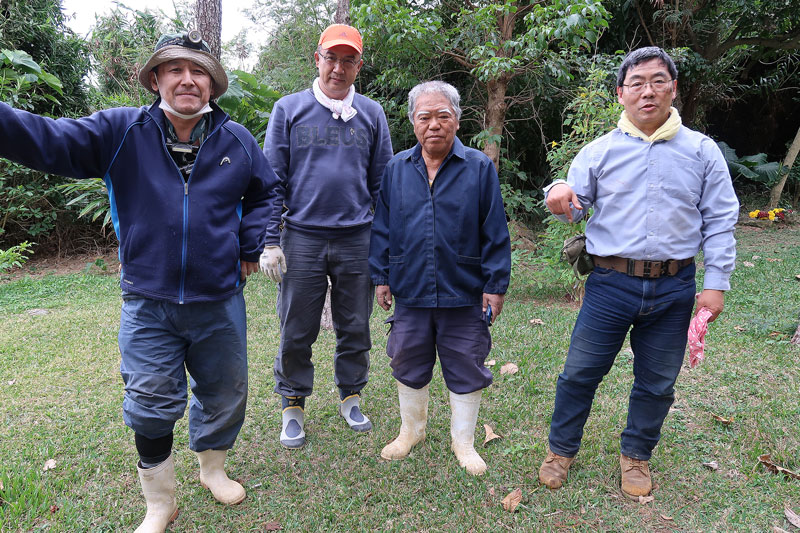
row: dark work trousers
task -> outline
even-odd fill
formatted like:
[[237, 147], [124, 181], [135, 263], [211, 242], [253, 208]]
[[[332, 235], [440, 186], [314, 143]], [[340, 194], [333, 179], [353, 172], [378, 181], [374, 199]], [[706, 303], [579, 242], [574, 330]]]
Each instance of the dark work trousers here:
[[485, 315], [480, 304], [466, 307], [446, 308], [416, 308], [395, 304], [395, 313], [387, 322], [392, 324], [387, 345], [387, 355], [391, 358], [392, 376], [408, 387], [419, 389], [431, 382], [432, 373], [438, 352], [444, 379], [449, 390], [457, 394], [465, 394], [480, 390], [490, 385], [493, 378], [490, 370], [483, 365], [491, 347], [491, 338]]
[[281, 328], [281, 338], [279, 351], [274, 363], [275, 392], [284, 396], [309, 396], [313, 391], [314, 367], [312, 360], [312, 345], [317, 338], [328, 284], [327, 275], [331, 280], [331, 305], [333, 324], [336, 336], [336, 350], [334, 356], [334, 381], [341, 390], [360, 391], [366, 384], [368, 379], [370, 340], [369, 321], [372, 310], [374, 290], [369, 274], [368, 258], [370, 234], [369, 227], [333, 239], [321, 238], [286, 226], [281, 233], [281, 246], [286, 259], [287, 269], [280, 284], [277, 305]]

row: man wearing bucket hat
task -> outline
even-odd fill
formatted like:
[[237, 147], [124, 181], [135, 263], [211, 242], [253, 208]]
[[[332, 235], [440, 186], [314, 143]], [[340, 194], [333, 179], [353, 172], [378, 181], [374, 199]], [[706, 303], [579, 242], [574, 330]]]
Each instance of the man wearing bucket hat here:
[[148, 513], [136, 532], [162, 532], [177, 513], [172, 445], [174, 424], [184, 413], [187, 401], [187, 370], [193, 394], [189, 408], [189, 445], [200, 461], [200, 481], [223, 504], [237, 504], [245, 498], [243, 486], [227, 477], [223, 468], [228, 448], [232, 448], [244, 420], [247, 390], [246, 317], [242, 291], [247, 276], [256, 271], [265, 240], [265, 227], [275, 203], [276, 176], [253, 136], [242, 126], [235, 123], [211, 100], [225, 92], [228, 84], [226, 74], [196, 31], [185, 35], [163, 35], [139, 76], [140, 82], [158, 97], [150, 107], [109, 109], [78, 120], [44, 118], [0, 104], [0, 155], [40, 171], [81, 178], [102, 177], [109, 193], [111, 216], [120, 245], [122, 307], [119, 340], [124, 385], [123, 419], [134, 431], [139, 460], [138, 469]]
[[[368, 320], [372, 310], [372, 286], [367, 262], [372, 218], [383, 169], [393, 154], [386, 117], [379, 104], [355, 91], [353, 84], [363, 64], [361, 34], [352, 26], [333, 24], [322, 33], [314, 57], [319, 73], [311, 88], [282, 98], [274, 106], [268, 126], [264, 149], [280, 181], [278, 188], [279, 205], [286, 206], [283, 215], [276, 208], [269, 222], [267, 244], [261, 259], [261, 268], [279, 285], [278, 310], [281, 326], [281, 342], [274, 366], [275, 392], [282, 396], [282, 430], [279, 442], [287, 448], [301, 448], [305, 443], [304, 420], [305, 397], [312, 393], [314, 373], [311, 347], [317, 338], [329, 277], [331, 281], [331, 310], [337, 342], [334, 358], [335, 381], [340, 393], [339, 412], [353, 431], [369, 431], [373, 425], [360, 409], [360, 392], [367, 382], [371, 343]], [[278, 239], [278, 229], [282, 222], [283, 229]]]

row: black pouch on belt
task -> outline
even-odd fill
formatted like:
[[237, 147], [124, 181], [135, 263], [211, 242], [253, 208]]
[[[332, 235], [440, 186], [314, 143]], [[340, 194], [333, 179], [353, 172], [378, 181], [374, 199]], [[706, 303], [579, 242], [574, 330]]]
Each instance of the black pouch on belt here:
[[572, 266], [575, 273], [578, 277], [586, 275], [592, 271], [594, 264], [591, 256], [586, 250], [586, 246], [585, 242], [586, 238], [584, 234], [579, 234], [565, 240], [562, 250], [562, 257]]

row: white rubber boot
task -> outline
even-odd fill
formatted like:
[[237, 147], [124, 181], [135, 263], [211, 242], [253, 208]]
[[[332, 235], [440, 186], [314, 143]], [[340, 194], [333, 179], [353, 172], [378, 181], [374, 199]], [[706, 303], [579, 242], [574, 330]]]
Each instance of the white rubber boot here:
[[474, 435], [481, 398], [482, 390], [466, 394], [457, 394], [450, 391], [451, 415], [451, 426], [452, 448], [461, 466], [465, 467], [468, 473], [475, 475], [482, 475], [486, 470], [486, 464], [474, 448]]
[[173, 455], [171, 454], [167, 459], [155, 467], [148, 469], [137, 468], [142, 489], [147, 505], [147, 511], [143, 522], [135, 531], [135, 533], [164, 533], [166, 526], [178, 516], [178, 510], [175, 495], [175, 476]]
[[401, 422], [401, 426], [398, 437], [381, 450], [381, 457], [388, 460], [400, 460], [405, 458], [416, 444], [424, 440], [428, 414], [429, 386], [427, 385], [420, 389], [413, 389], [398, 382], [398, 391]]
[[227, 454], [227, 450], [206, 450], [202, 452], [196, 452], [200, 465], [200, 479], [202, 486], [209, 489], [216, 500], [227, 505], [234, 505], [239, 503], [245, 499], [246, 495], [245, 489], [237, 482], [229, 479], [224, 470], [224, 464]]

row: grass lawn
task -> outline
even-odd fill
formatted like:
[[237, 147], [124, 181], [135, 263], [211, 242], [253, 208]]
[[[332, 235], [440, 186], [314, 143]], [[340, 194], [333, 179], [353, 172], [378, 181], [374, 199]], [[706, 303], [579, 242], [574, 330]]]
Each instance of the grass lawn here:
[[[567, 302], [523, 266], [517, 267], [502, 316], [492, 328], [495, 383], [485, 391], [475, 441], [483, 442], [483, 423], [504, 437], [478, 449], [488, 464], [488, 474], [477, 479], [463, 472], [449, 449], [449, 405], [439, 370], [433, 382], [427, 439], [404, 462], [383, 462], [379, 449], [395, 437], [400, 424], [395, 386], [385, 354], [385, 313], [376, 306], [372, 321], [373, 341], [371, 380], [364, 392], [364, 409], [375, 425], [369, 434], [353, 434], [336, 412], [338, 397], [332, 378], [333, 332], [323, 331], [315, 345], [316, 389], [307, 402], [307, 447], [291, 452], [279, 446], [280, 410], [273, 388], [272, 365], [279, 339], [274, 286], [262, 274], [252, 277], [246, 288], [249, 326], [250, 391], [246, 423], [228, 461], [228, 471], [243, 483], [249, 495], [241, 505], [226, 509], [199, 485], [197, 461], [187, 446], [187, 422], [182, 418], [175, 430], [177, 492], [180, 515], [169, 531], [475, 531], [772, 531], [773, 526], [793, 530], [783, 513], [786, 506], [800, 514], [800, 481], [767, 472], [757, 458], [768, 453], [778, 465], [800, 472], [800, 347], [789, 344], [800, 310], [800, 226], [764, 229], [743, 227], [738, 230], [739, 256], [724, 314], [709, 329], [705, 361], [696, 369], [685, 367], [678, 381], [676, 400], [651, 463], [655, 484], [654, 501], [644, 504], [628, 501], [619, 493], [619, 434], [625, 425], [633, 355], [625, 348], [599, 389], [580, 452], [564, 488], [552, 492], [537, 485], [537, 469], [544, 455], [556, 379], [563, 363], [578, 306]], [[145, 506], [136, 474], [133, 434], [121, 421], [122, 386], [116, 337], [121, 303], [116, 276], [86, 273], [0, 281], [0, 532], [48, 530], [54, 532], [133, 531], [144, 516]], [[501, 500], [516, 487], [522, 490], [522, 503], [514, 514], [502, 510]], [[499, 367], [511, 361], [520, 367], [517, 374], [500, 376]], [[713, 415], [733, 420], [728, 426], [714, 420]], [[717, 470], [702, 465], [716, 460]]]

